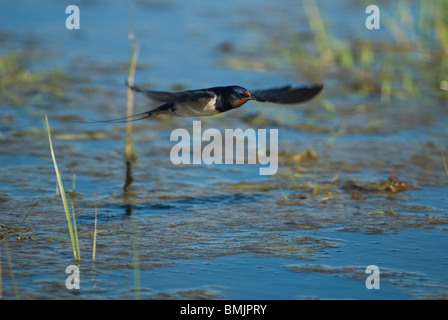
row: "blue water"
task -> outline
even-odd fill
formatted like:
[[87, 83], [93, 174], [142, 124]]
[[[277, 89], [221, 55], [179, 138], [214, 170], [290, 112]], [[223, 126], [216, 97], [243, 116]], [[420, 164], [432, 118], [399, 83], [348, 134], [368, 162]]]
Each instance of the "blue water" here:
[[[315, 149], [324, 165], [301, 165], [293, 170], [281, 164], [277, 176], [260, 178], [257, 165], [174, 166], [169, 161], [170, 132], [179, 126], [191, 131], [192, 119], [152, 120], [136, 124], [133, 144], [139, 156], [133, 170], [135, 180], [131, 195], [122, 195], [123, 168], [124, 125], [67, 123], [61, 116], [75, 116], [82, 120], [116, 118], [124, 115], [129, 47], [128, 33], [131, 8], [128, 2], [81, 2], [81, 30], [67, 30], [65, 8], [71, 2], [19, 0], [2, 4], [0, 30], [10, 32], [13, 37], [0, 48], [0, 55], [22, 49], [35, 41], [36, 58], [29, 66], [31, 73], [48, 70], [67, 70], [76, 80], [66, 87], [65, 100], [46, 101], [36, 96], [24, 106], [1, 105], [2, 115], [14, 120], [0, 122], [0, 223], [11, 226], [20, 221], [34, 203], [38, 204], [19, 232], [23, 239], [8, 235], [8, 246], [0, 241], [2, 270], [2, 296], [7, 299], [134, 299], [137, 288], [141, 299], [406, 299], [445, 298], [447, 293], [447, 178], [440, 156], [440, 149], [446, 148], [446, 111], [434, 105], [436, 113], [430, 120], [422, 116], [421, 105], [428, 106], [427, 101], [395, 99], [388, 105], [380, 104], [380, 98], [348, 94], [344, 79], [331, 77], [332, 71], [309, 65], [318, 74], [330, 73], [322, 96], [342, 110], [368, 103], [377, 104], [373, 111], [333, 114], [315, 101], [300, 107], [284, 107], [251, 103], [222, 117], [202, 119], [206, 128], [244, 128], [249, 125], [241, 119], [257, 112], [279, 123], [279, 151], [291, 150], [294, 154], [307, 149]], [[138, 1], [135, 7], [134, 27], [139, 56], [135, 82], [154, 89], [169, 90], [175, 87], [196, 88], [235, 84], [253, 88], [309, 83], [306, 76], [285, 63], [274, 45], [307, 33], [309, 29], [302, 3], [294, 1], [173, 1]], [[354, 200], [342, 193], [309, 195], [301, 205], [280, 205], [276, 202], [286, 196], [296, 196], [304, 191], [290, 186], [306, 183], [320, 186], [333, 179], [371, 181], [386, 180], [392, 170], [412, 186], [404, 193]], [[49, 117], [55, 150], [65, 187], [77, 191], [69, 196], [75, 207], [82, 251], [80, 291], [65, 289], [65, 267], [74, 263], [60, 198], [55, 196], [56, 182], [42, 119], [46, 112]], [[370, 40], [391, 38], [385, 28], [375, 33], [364, 30], [365, 6], [348, 1], [340, 2], [317, 1], [327, 24], [335, 36], [350, 40], [361, 35]], [[380, 270], [380, 290], [367, 290], [365, 267], [376, 264]], [[95, 210], [99, 227], [96, 261], [91, 262]], [[136, 95], [135, 110], [140, 113], [150, 107], [146, 98]], [[266, 190], [234, 188], [243, 183], [267, 184]], [[253, 63], [232, 68], [222, 62], [230, 58]], [[93, 139], [63, 135], [98, 132], [106, 136]], [[325, 130], [307, 130], [294, 124], [321, 125]], [[355, 131], [337, 134], [337, 130], [344, 122]], [[378, 130], [362, 131], [371, 121], [381, 124]], [[394, 6], [384, 4], [383, 11], [393, 14]], [[341, 268], [334, 272], [322, 272], [326, 267]], [[422, 164], [417, 161], [422, 154], [429, 158]], [[304, 271], [308, 265], [316, 265], [315, 271]], [[277, 124], [269, 123], [260, 128], [276, 128]], [[433, 99], [431, 103], [443, 105], [443, 100]], [[397, 216], [387, 213], [392, 208]]]

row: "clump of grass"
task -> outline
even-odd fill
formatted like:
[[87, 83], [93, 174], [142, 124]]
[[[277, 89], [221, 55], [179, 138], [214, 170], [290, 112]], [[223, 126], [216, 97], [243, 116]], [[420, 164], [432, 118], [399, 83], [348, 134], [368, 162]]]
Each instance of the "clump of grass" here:
[[60, 194], [64, 209], [72, 246], [74, 258], [77, 262], [81, 259], [79, 245], [78, 237], [77, 233], [75, 216], [73, 207], [72, 203], [72, 215], [74, 224], [72, 224], [72, 220], [66, 197], [59, 169], [58, 168], [52, 144], [50, 128], [47, 115], [45, 115], [47, 132], [49, 141], [50, 149], [52, 157], [59, 189], [60, 190]]

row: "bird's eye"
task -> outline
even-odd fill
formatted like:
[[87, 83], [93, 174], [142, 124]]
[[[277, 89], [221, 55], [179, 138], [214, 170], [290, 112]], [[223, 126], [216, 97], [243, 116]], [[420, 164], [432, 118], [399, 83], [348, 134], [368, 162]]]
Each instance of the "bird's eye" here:
[[245, 90], [243, 91], [239, 91], [237, 94], [238, 98], [242, 99], [250, 97], [250, 95], [249, 91]]

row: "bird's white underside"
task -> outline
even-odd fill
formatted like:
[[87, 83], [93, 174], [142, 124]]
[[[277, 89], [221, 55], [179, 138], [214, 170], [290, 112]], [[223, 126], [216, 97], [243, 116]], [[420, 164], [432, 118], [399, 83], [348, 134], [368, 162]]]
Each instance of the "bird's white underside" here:
[[207, 116], [214, 115], [220, 113], [215, 109], [215, 105], [217, 97], [216, 96], [211, 99], [206, 98], [195, 101], [188, 101], [175, 104], [175, 109], [174, 113], [178, 116], [195, 116], [193, 115], [202, 116]]

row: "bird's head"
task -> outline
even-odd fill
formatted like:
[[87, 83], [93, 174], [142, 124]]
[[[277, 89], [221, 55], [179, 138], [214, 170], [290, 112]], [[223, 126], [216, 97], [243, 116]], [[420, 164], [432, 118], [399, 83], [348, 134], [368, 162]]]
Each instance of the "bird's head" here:
[[230, 86], [232, 87], [227, 87], [229, 88], [229, 92], [228, 99], [232, 107], [233, 108], [237, 108], [241, 106], [248, 101], [253, 99], [253, 98], [250, 92], [246, 89], [242, 87], [238, 86]]

